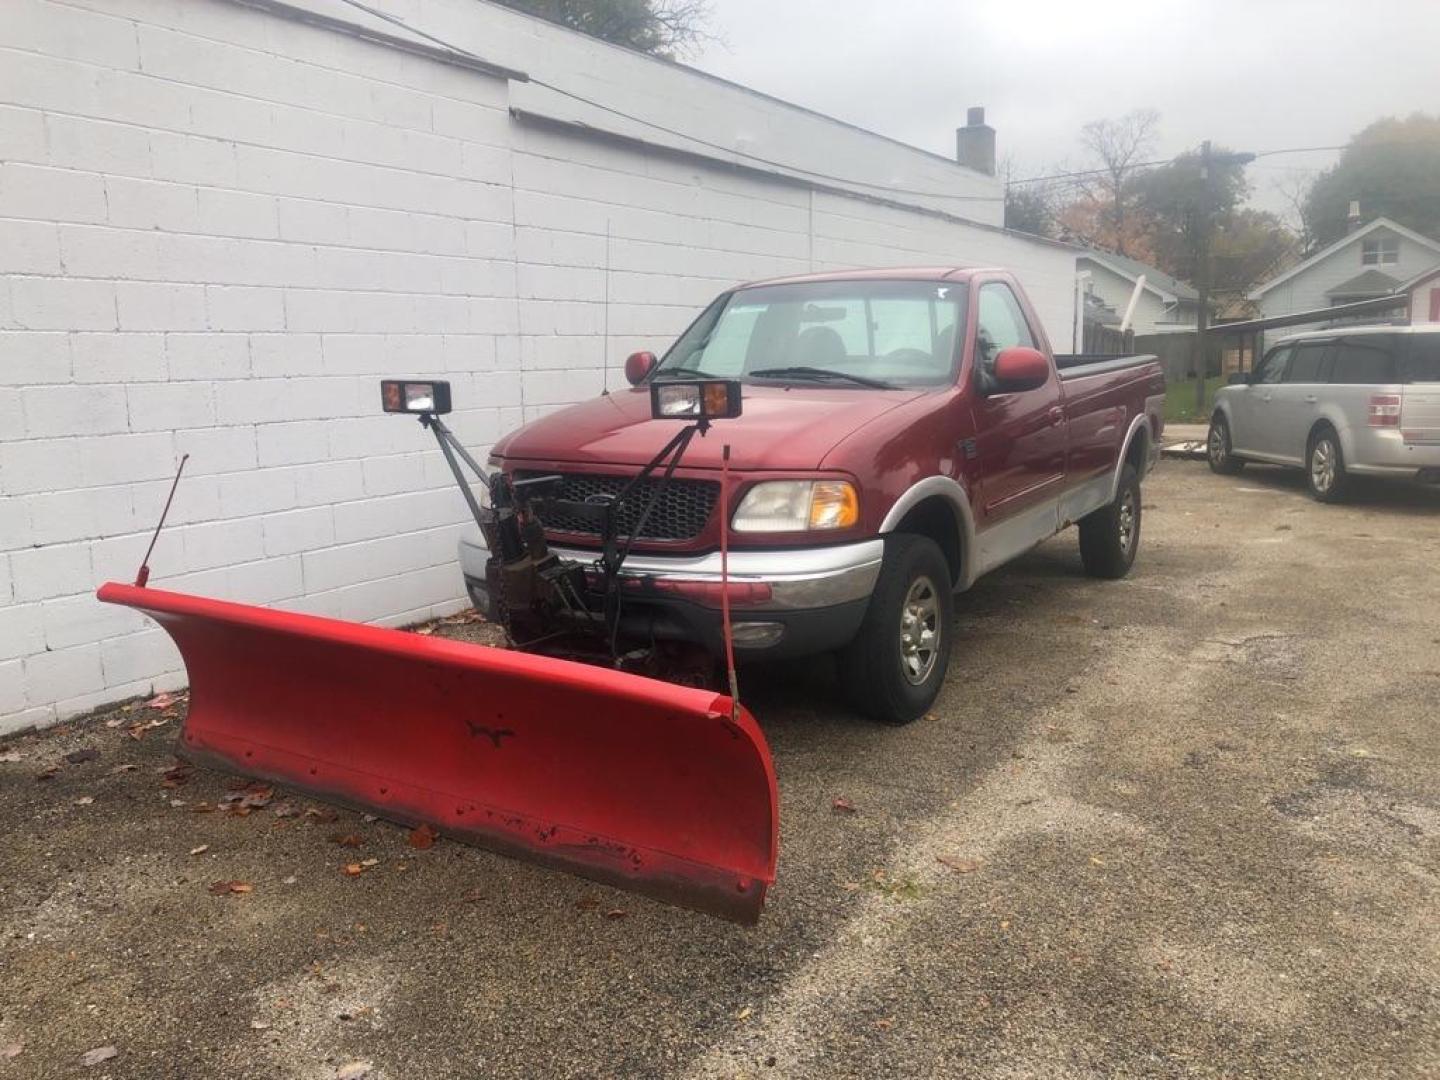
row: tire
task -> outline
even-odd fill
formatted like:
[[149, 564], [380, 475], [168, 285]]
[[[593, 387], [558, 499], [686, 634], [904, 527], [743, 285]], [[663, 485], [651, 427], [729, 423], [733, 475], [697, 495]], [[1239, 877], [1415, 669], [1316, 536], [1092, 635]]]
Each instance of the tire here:
[[1236, 475], [1243, 469], [1245, 462], [1233, 455], [1231, 436], [1228, 422], [1223, 413], [1217, 412], [1212, 418], [1207, 436], [1206, 451], [1207, 460], [1212, 471], [1221, 475]]
[[[927, 537], [897, 532], [886, 537], [882, 567], [859, 631], [854, 639], [838, 653], [841, 688], [860, 712], [879, 722], [896, 725], [907, 724], [922, 716], [936, 699], [948, 666], [950, 633], [953, 625], [953, 588], [948, 564], [938, 545]], [[929, 631], [928, 643], [915, 635], [916, 628]]]
[[1351, 478], [1345, 468], [1343, 454], [1338, 436], [1332, 427], [1324, 426], [1313, 431], [1307, 447], [1305, 473], [1310, 494], [1321, 503], [1334, 503], [1343, 501], [1349, 493], [1351, 486]]
[[1118, 580], [1126, 575], [1133, 564], [1139, 547], [1142, 509], [1139, 474], [1133, 465], [1127, 463], [1123, 466], [1115, 499], [1109, 504], [1081, 519], [1079, 523], [1079, 546], [1085, 572], [1092, 577]]

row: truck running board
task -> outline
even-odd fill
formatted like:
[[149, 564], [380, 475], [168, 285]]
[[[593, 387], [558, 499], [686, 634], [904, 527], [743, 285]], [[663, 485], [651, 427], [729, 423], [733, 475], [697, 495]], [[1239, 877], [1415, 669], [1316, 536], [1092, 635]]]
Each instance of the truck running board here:
[[140, 609], [171, 635], [185, 660], [192, 693], [177, 752], [196, 763], [262, 779], [409, 826], [427, 823], [443, 835], [743, 923], [756, 923], [775, 870], [778, 840], [778, 794], [768, 744], [752, 716], [722, 695], [585, 664], [335, 620], [110, 582], [99, 589], [99, 600]]

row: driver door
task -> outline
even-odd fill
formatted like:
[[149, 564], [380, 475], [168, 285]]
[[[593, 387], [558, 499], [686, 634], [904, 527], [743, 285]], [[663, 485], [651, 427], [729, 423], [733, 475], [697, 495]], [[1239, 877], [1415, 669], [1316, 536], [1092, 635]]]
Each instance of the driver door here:
[[1233, 399], [1230, 419], [1232, 451], [1236, 453], [1269, 454], [1272, 441], [1268, 434], [1274, 423], [1272, 409], [1275, 389], [1283, 381], [1293, 350], [1292, 346], [1280, 345], [1270, 350], [1264, 357], [1249, 383], [1243, 385]]
[[1058, 504], [1065, 468], [1066, 432], [1058, 379], [1053, 373], [1043, 386], [1029, 391], [986, 392], [995, 359], [1003, 349], [1018, 345], [1037, 348], [1037, 339], [1012, 289], [1001, 281], [982, 284], [978, 292], [973, 391], [982, 515], [987, 524], [995, 524], [1052, 501]]

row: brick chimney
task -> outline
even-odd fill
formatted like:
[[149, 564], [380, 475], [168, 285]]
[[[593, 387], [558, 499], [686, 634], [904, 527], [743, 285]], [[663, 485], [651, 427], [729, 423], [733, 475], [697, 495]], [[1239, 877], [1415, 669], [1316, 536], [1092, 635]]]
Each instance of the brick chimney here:
[[996, 134], [994, 129], [985, 123], [985, 111], [983, 107], [970, 107], [967, 112], [967, 125], [956, 130], [956, 159], [959, 164], [992, 176], [996, 173]]

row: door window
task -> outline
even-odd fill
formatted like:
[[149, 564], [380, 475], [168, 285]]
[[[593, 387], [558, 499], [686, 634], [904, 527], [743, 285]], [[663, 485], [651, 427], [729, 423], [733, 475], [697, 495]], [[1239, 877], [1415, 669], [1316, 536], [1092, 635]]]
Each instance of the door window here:
[[1325, 362], [1327, 354], [1331, 347], [1328, 342], [1301, 343], [1294, 351], [1282, 381], [1289, 383], [1317, 383], [1326, 381], [1321, 369], [1328, 366]]
[[1357, 335], [1342, 339], [1336, 344], [1331, 382], [1339, 384], [1386, 384], [1398, 381], [1394, 336], [1387, 334]]
[[1283, 346], [1271, 351], [1264, 359], [1253, 381], [1260, 384], [1275, 384], [1281, 382], [1284, 377], [1292, 350], [1291, 346]]
[[1034, 339], [1019, 303], [1008, 286], [998, 282], [984, 285], [980, 288], [977, 322], [976, 353], [979, 369], [986, 377], [993, 373], [993, 363], [1001, 350], [1015, 346], [1034, 347]]

